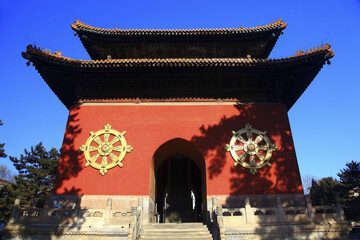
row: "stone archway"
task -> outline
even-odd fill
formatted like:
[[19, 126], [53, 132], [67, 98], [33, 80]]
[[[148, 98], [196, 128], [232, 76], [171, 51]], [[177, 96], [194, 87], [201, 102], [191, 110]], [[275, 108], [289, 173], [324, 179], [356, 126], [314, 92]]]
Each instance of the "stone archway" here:
[[[199, 221], [204, 223], [207, 215], [206, 196], [206, 170], [204, 158], [198, 148], [192, 143], [181, 138], [177, 138], [168, 141], [161, 145], [154, 153], [151, 164], [150, 183], [150, 197], [154, 204], [150, 204], [150, 215], [156, 216], [160, 222], [190, 222]], [[151, 219], [149, 221], [155, 221], [155, 218]]]

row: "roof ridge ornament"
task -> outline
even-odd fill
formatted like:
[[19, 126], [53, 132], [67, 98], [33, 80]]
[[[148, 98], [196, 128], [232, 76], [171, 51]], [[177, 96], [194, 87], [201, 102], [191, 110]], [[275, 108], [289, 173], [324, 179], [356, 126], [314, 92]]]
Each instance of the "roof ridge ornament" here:
[[327, 50], [331, 57], [334, 56], [334, 52], [331, 49], [331, 45], [327, 43], [325, 45], [323, 44], [316, 46], [312, 48], [308, 49], [304, 52], [304, 51], [300, 49], [297, 52], [296, 50], [296, 55], [298, 56], [306, 54], [308, 54], [320, 51]]

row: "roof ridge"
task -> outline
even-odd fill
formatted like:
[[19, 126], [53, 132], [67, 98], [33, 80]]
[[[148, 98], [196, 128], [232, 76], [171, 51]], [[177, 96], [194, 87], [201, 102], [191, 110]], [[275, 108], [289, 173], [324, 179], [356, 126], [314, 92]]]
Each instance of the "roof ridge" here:
[[222, 32], [239, 31], [244, 32], [250, 30], [254, 31], [257, 30], [265, 30], [271, 28], [278, 28], [285, 29], [288, 23], [284, 23], [282, 19], [277, 20], [265, 25], [261, 25], [256, 27], [251, 27], [243, 28], [241, 25], [237, 28], [207, 28], [185, 29], [120, 29], [116, 27], [112, 29], [96, 27], [90, 25], [78, 20], [75, 21], [74, 24], [70, 24], [74, 31], [80, 30], [77, 28], [83, 28], [95, 31], [104, 32], [131, 32], [135, 33], [140, 32], [148, 33], [167, 32], [177, 33], [186, 32], [199, 32], [197, 33], [206, 32]]

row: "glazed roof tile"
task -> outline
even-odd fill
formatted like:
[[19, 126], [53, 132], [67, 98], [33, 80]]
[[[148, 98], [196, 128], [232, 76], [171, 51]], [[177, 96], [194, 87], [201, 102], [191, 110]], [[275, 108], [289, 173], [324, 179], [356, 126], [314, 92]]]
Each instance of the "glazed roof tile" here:
[[334, 53], [331, 49], [329, 44], [319, 46], [306, 51], [297, 51], [296, 55], [285, 58], [277, 59], [242, 58], [153, 58], [131, 59], [116, 59], [94, 60], [77, 60], [65, 57], [58, 52], [54, 54], [50, 51], [39, 48], [35, 46], [29, 45], [26, 52], [22, 52], [24, 58], [34, 62], [38, 60], [56, 64], [55, 65], [73, 68], [91, 69], [95, 69], [98, 71], [106, 71], [106, 69], [118, 69], [119, 71], [128, 69], [132, 71], [136, 70], [153, 69], [161, 69], [174, 70], [179, 68], [188, 67], [206, 68], [213, 67], [226, 69], [227, 68], [252, 67], [267, 68], [286, 66], [307, 62], [316, 56], [322, 56], [324, 61], [328, 60], [334, 56]]
[[104, 34], [127, 35], [175, 35], [177, 36], [182, 35], [225, 35], [254, 33], [259, 32], [270, 31], [275, 29], [279, 29], [284, 30], [288, 23], [284, 23], [282, 19], [280, 19], [268, 24], [263, 26], [243, 28], [244, 27], [234, 28], [214, 28], [186, 29], [120, 29], [116, 28], [114, 29], [110, 29], [94, 27], [84, 23], [77, 19], [74, 24], [71, 24], [72, 29], [75, 31], [86, 31], [96, 33]]

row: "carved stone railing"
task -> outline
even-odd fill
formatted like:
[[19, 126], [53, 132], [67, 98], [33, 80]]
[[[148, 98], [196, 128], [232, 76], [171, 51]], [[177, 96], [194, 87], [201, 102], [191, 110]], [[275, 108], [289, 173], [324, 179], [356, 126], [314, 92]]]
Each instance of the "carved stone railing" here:
[[310, 220], [308, 216], [308, 209], [305, 207], [287, 207], [282, 209], [284, 209], [284, 217], [285, 217], [284, 221], [287, 222], [305, 223], [310, 222]]
[[138, 204], [140, 206], [136, 207], [132, 207], [131, 212], [131, 218], [129, 226], [129, 234], [127, 239], [130, 240], [135, 240], [139, 238], [142, 231], [143, 215], [143, 199], [139, 199]]
[[225, 224], [229, 222], [230, 219], [238, 224], [246, 224], [246, 213], [245, 208], [223, 208], [222, 210], [223, 220]]
[[333, 205], [311, 206], [310, 200], [308, 196], [307, 196], [306, 200], [309, 214], [309, 220], [312, 222], [321, 222], [342, 221], [346, 221], [345, 215], [340, 201], [339, 196], [335, 196], [335, 204]]
[[[253, 217], [253, 222], [258, 223], [264, 223], [275, 222], [279, 222], [279, 216], [281, 215], [278, 215], [277, 210], [276, 208], [252, 208], [252, 210], [250, 213]], [[249, 215], [247, 211], [245, 215]]]
[[132, 207], [132, 215], [130, 225], [128, 240], [133, 240], [138, 239], [139, 236], [141, 232], [141, 209], [138, 207]]
[[240, 226], [244, 224], [256, 224], [279, 223], [309, 223], [339, 221], [345, 221], [345, 216], [339, 199], [337, 198], [335, 206], [312, 206], [308, 197], [306, 197], [305, 206], [289, 207], [283, 207], [280, 198], [276, 195], [275, 202], [275, 206], [271, 207], [252, 207], [250, 203], [249, 197], [245, 197], [245, 203], [243, 208], [222, 208], [221, 213], [216, 212], [216, 217], [221, 215], [224, 226]]
[[213, 197], [212, 202], [213, 209], [212, 220], [213, 226], [212, 233], [217, 240], [225, 240], [225, 230], [224, 226], [223, 215], [222, 206], [217, 205], [217, 199]]
[[80, 210], [72, 209], [57, 209], [25, 208], [17, 208], [17, 214], [14, 214], [14, 218], [11, 219], [11, 223], [34, 224], [57, 224], [74, 225], [95, 224], [102, 225], [106, 224], [115, 225], [127, 225], [130, 221], [130, 217], [131, 213], [118, 210], [112, 210], [110, 216], [107, 216], [105, 209], [78, 209]]
[[130, 222], [131, 212], [123, 209], [112, 209], [112, 203], [109, 197], [106, 207], [101, 209], [87, 208], [80, 208], [80, 204], [76, 204], [71, 208], [51, 208], [47, 206], [43, 208], [31, 208], [21, 207], [19, 199], [16, 200], [14, 206], [11, 217], [8, 224], [20, 224], [29, 226], [34, 225], [47, 225], [58, 226], [60, 225], [64, 227], [71, 228], [85, 226], [91, 227], [93, 225], [119, 225], [120, 228], [127, 228]]

